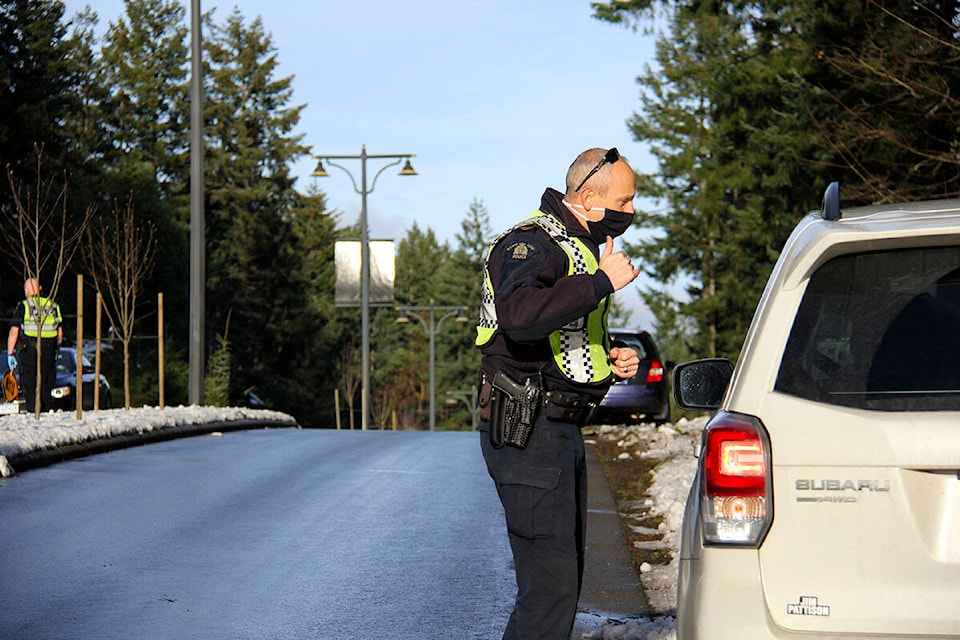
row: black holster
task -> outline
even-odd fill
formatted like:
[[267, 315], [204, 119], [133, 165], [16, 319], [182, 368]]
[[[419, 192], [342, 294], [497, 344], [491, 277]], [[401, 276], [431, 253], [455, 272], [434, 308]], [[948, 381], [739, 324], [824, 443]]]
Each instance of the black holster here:
[[489, 402], [490, 406], [490, 428], [489, 433], [491, 444], [496, 448], [500, 448], [506, 444], [522, 449], [527, 446], [541, 403], [541, 385], [539, 379], [529, 378], [521, 385], [502, 372], [498, 372], [491, 382]]

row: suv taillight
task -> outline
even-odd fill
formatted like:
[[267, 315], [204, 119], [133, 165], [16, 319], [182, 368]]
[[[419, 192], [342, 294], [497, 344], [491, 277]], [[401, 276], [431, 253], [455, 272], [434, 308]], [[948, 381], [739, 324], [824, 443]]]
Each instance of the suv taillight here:
[[648, 370], [646, 380], [646, 384], [655, 383], [663, 382], [664, 368], [661, 362], [657, 359], [653, 359]]
[[705, 544], [759, 546], [767, 532], [772, 521], [771, 469], [769, 439], [763, 426], [758, 419], [748, 416], [722, 412], [711, 421], [704, 433], [704, 444], [701, 454], [703, 469], [700, 495], [702, 528]]

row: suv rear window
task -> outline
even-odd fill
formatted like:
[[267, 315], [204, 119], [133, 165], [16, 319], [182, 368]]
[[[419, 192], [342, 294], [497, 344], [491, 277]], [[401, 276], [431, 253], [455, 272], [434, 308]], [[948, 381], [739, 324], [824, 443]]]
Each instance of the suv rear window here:
[[960, 410], [960, 247], [930, 247], [843, 255], [827, 262], [811, 278], [789, 337], [775, 386], [776, 391], [824, 403], [875, 410], [902, 411]]

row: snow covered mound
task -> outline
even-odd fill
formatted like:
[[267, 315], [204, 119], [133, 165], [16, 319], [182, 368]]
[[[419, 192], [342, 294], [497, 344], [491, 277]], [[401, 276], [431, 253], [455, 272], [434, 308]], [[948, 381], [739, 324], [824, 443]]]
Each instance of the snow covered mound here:
[[149, 407], [128, 410], [118, 409], [83, 412], [81, 420], [77, 420], [74, 413], [61, 411], [42, 413], [38, 421], [33, 414], [13, 414], [0, 417], [0, 477], [8, 477], [14, 473], [14, 466], [10, 463], [20, 457], [87, 443], [107, 441], [114, 438], [193, 426], [256, 424], [295, 427], [296, 420], [283, 412], [243, 408], [204, 407], [192, 405], [165, 408]]
[[[621, 505], [621, 515], [629, 527], [631, 520], [643, 520], [652, 515], [661, 517], [662, 521], [657, 531], [643, 529], [642, 533], [660, 534], [660, 541], [642, 543], [644, 548], [669, 549], [672, 559], [668, 565], [651, 565], [645, 562], [641, 569], [641, 581], [652, 611], [675, 612], [680, 540], [684, 507], [697, 464], [696, 456], [702, 432], [709, 418], [702, 417], [689, 421], [682, 418], [675, 423], [659, 426], [645, 423], [632, 425], [605, 425], [596, 427], [594, 437], [616, 442], [619, 450], [618, 459], [641, 458], [656, 460], [652, 483], [646, 499], [631, 505]], [[623, 621], [607, 620], [601, 627], [581, 637], [601, 640], [676, 640], [675, 618], [669, 614], [651, 618], [628, 619]]]

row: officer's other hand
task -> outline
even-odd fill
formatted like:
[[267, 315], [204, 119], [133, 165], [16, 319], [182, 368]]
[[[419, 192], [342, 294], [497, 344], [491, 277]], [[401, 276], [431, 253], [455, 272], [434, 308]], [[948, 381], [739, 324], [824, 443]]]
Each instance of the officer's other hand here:
[[599, 269], [603, 271], [609, 279], [615, 290], [620, 290], [637, 278], [640, 272], [632, 264], [629, 258], [623, 250], [614, 252], [614, 242], [612, 236], [607, 236], [606, 243], [599, 262]]
[[17, 367], [18, 363], [16, 356], [12, 354], [8, 354], [7, 357], [8, 369], [14, 369]]
[[639, 365], [639, 358], [636, 350], [626, 347], [613, 347], [610, 351], [610, 357], [611, 365], [615, 374], [621, 378], [630, 378], [637, 374]]

